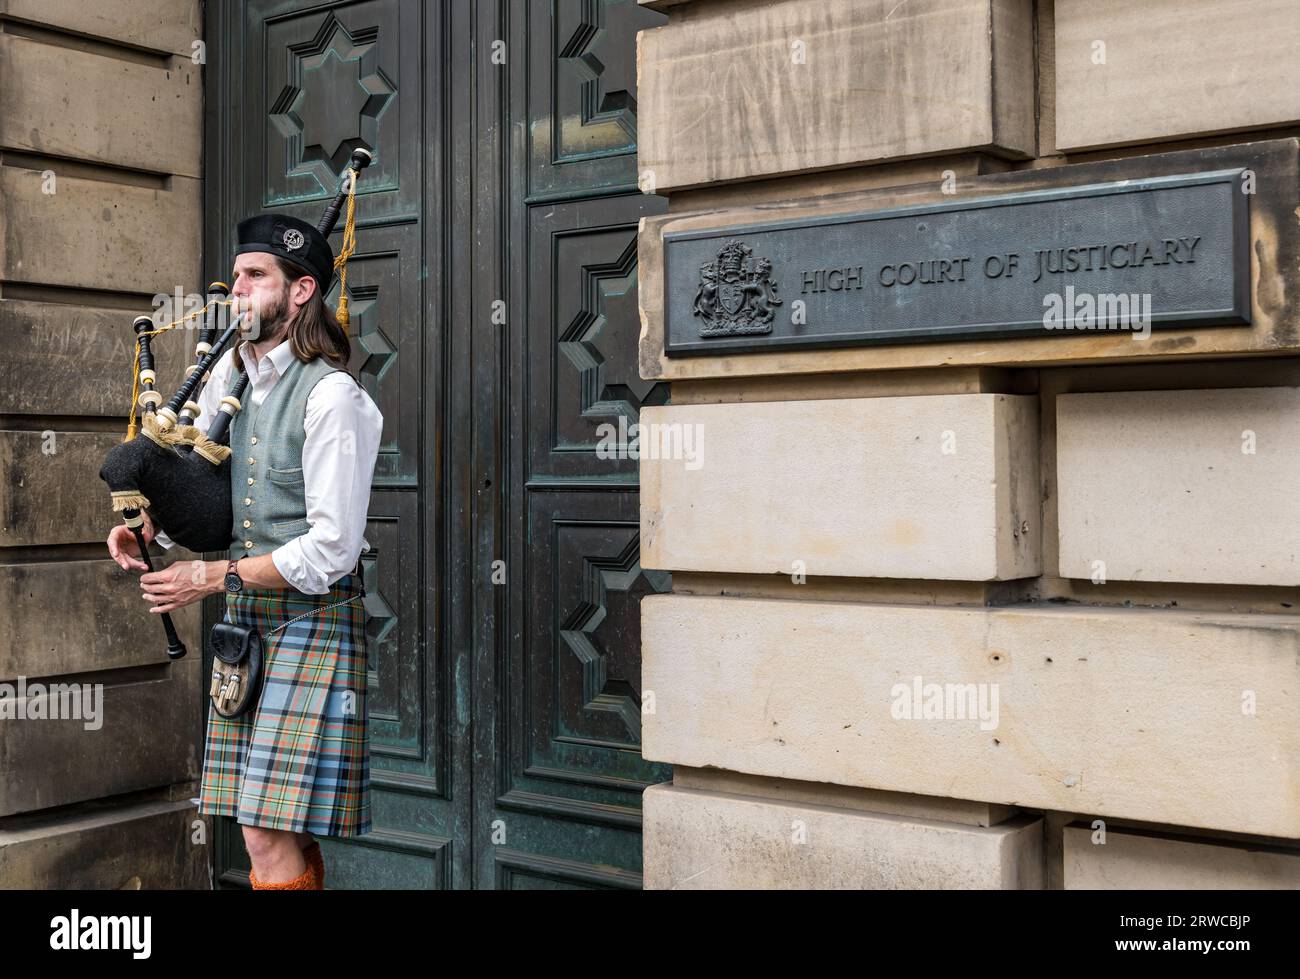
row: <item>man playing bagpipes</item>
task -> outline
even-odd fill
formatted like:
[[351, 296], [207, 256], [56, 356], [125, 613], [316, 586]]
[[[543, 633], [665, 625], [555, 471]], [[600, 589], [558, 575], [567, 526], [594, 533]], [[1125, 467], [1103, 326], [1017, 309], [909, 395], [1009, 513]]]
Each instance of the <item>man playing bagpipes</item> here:
[[[231, 291], [235, 306], [255, 313], [256, 328], [216, 362], [197, 402], [196, 428], [228, 412], [230, 492], [233, 512], [228, 561], [179, 562], [141, 576], [142, 598], [160, 616], [222, 591], [226, 596], [226, 619], [213, 630], [252, 632], [263, 644], [257, 699], [238, 716], [229, 716], [235, 683], [214, 671], [200, 797], [201, 813], [234, 817], [243, 827], [254, 889], [322, 889], [324, 865], [314, 835], [354, 837], [371, 831], [366, 693], [367, 664], [359, 557], [369, 546], [363, 535], [383, 419], [375, 403], [346, 368], [351, 350], [347, 332], [323, 300], [334, 275], [334, 254], [324, 234], [308, 223], [286, 214], [263, 214], [240, 222]], [[147, 570], [130, 525], [116, 527], [108, 539], [109, 552], [122, 568]], [[148, 514], [142, 512], [145, 543], [156, 536]], [[350, 199], [346, 252], [354, 232]], [[241, 371], [247, 374], [248, 388], [235, 387]], [[247, 392], [239, 399], [221, 396], [232, 389]], [[173, 544], [161, 530], [155, 538], [165, 547]]]

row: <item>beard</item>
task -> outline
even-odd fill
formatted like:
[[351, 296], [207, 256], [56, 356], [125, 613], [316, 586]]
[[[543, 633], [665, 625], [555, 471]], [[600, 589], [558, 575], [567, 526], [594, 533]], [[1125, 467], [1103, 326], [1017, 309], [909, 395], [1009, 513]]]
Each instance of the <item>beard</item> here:
[[269, 301], [257, 314], [255, 330], [247, 331], [246, 337], [255, 342], [267, 342], [280, 336], [286, 329], [289, 317], [288, 288], [287, 283], [277, 298]]

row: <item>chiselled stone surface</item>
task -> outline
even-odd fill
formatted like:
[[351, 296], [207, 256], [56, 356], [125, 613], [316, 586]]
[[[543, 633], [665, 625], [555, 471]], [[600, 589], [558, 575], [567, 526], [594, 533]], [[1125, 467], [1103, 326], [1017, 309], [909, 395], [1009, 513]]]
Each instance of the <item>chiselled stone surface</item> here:
[[179, 287], [185, 294], [201, 287], [199, 261], [200, 235], [196, 233], [201, 201], [202, 181], [178, 176], [166, 178], [166, 186], [142, 186], [58, 175], [55, 194], [45, 193], [43, 171], [3, 165], [0, 169], [0, 281], [135, 293], [150, 296], [173, 293]]
[[[135, 63], [100, 54], [71, 50], [18, 36], [0, 35], [0, 90], [6, 94], [0, 109], [0, 147], [70, 159], [190, 177], [202, 177], [202, 80], [199, 67], [186, 61], [167, 67]], [[60, 162], [51, 159], [48, 166], [57, 174]]]
[[6, 821], [6, 829], [0, 829], [0, 887], [45, 890], [104, 890], [209, 889], [209, 864], [213, 843], [210, 817], [202, 817], [190, 801], [160, 801], [93, 805], [52, 816], [39, 815]]
[[1300, 725], [1300, 616], [1031, 607], [948, 608], [668, 595], [642, 601], [642, 696], [652, 707], [643, 712], [643, 756], [650, 760], [764, 775], [1289, 838], [1300, 837]]
[[1222, 841], [1186, 838], [1172, 839], [1153, 833], [1130, 832], [1107, 828], [1102, 832], [1089, 826], [1068, 826], [1063, 831], [1065, 889], [1128, 889], [1153, 890], [1212, 889], [1300, 889], [1300, 851]]
[[880, 0], [784, 0], [768, 3], [700, 3], [671, 7], [669, 25], [641, 33], [638, 51], [639, 169], [659, 190], [981, 148], [1015, 158], [1035, 151], [1032, 5], [1025, 0], [914, 0], [905, 4]]
[[1300, 468], [1300, 387], [1064, 394], [1057, 398], [1057, 488], [1061, 576], [1089, 580], [1196, 582], [1255, 585], [1294, 586], [1300, 584]]
[[105, 541], [110, 529], [122, 520], [112, 511], [109, 487], [96, 477], [107, 453], [123, 436], [107, 433], [62, 432], [53, 429], [42, 431], [0, 431], [0, 471], [7, 477], [0, 487], [0, 547]]
[[[9, 703], [16, 713], [21, 699], [23, 714], [3, 721], [4, 737], [0, 739], [0, 816], [40, 810], [101, 797], [154, 788], [199, 777], [201, 766], [199, 732], [201, 653], [195, 649], [184, 659], [169, 664], [159, 650], [160, 666], [136, 669], [130, 676], [119, 675], [96, 690], [97, 679], [59, 681], [33, 693], [32, 684], [47, 682], [33, 678], [24, 681], [26, 696], [16, 698], [20, 685], [14, 681]], [[151, 629], [145, 641], [155, 642]]]
[[1188, 2], [1184, 0], [1057, 0], [1055, 7], [1056, 144], [1059, 149], [1070, 150], [1148, 142], [1288, 124], [1300, 121], [1300, 60], [1294, 56], [1300, 41], [1300, 6], [1292, 0], [1229, 0], [1225, 2]]
[[921, 579], [998, 580], [1033, 576], [1040, 570], [1036, 403], [1033, 398], [990, 394], [649, 407], [641, 411], [641, 565], [656, 569]]
[[151, 0], [147, 5], [135, 0], [98, 0], [88, 3], [78, 0], [0, 0], [0, 15], [51, 27], [92, 38], [160, 52], [169, 52], [191, 60], [195, 51], [194, 42], [203, 37], [202, 4], [197, 0]]
[[[159, 663], [165, 660], [165, 635], [157, 615], [149, 612], [139, 584], [140, 571], [126, 572], [108, 559], [88, 561], [55, 561], [0, 565], [0, 683], [20, 676], [53, 677]], [[196, 603], [170, 613], [177, 629], [193, 657], [201, 655], [200, 605]], [[155, 566], [160, 568], [181, 556], [196, 557], [178, 547], [164, 558], [155, 558]]]
[[[132, 370], [135, 336], [131, 326], [136, 316], [152, 314], [153, 308], [114, 309], [73, 304], [0, 298], [0, 335], [4, 338], [5, 356], [0, 358], [0, 414], [118, 416], [125, 434], [132, 393]], [[156, 387], [170, 397], [184, 378], [184, 368], [195, 361], [196, 331], [181, 329], [153, 340], [158, 379]]]
[[645, 887], [651, 889], [1032, 889], [1041, 887], [1042, 820], [1025, 816], [988, 828], [819, 806], [792, 804], [772, 799], [702, 791], [660, 783], [643, 794]]

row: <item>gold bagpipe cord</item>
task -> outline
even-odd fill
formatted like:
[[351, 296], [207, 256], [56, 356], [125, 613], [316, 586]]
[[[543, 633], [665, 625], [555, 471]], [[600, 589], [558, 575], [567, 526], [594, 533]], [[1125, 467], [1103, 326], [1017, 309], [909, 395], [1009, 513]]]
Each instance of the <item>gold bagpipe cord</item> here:
[[346, 278], [347, 274], [347, 263], [356, 248], [356, 224], [355, 213], [356, 191], [359, 173], [350, 167], [347, 172], [352, 176], [348, 197], [344, 231], [339, 253], [334, 260], [334, 269], [339, 273], [340, 293], [336, 311], [336, 318], [346, 335], [349, 325], [349, 318]]
[[133, 383], [127, 433], [123, 441], [128, 442], [134, 438], [137, 432], [137, 402], [139, 397], [141, 341], [146, 336], [152, 337], [171, 330], [191, 320], [202, 316], [214, 305], [232, 305], [234, 300], [212, 300], [199, 309], [165, 325], [152, 330], [143, 331], [137, 335], [133, 360]]
[[[346, 289], [347, 263], [356, 249], [356, 221], [355, 212], [356, 194], [359, 172], [349, 167], [347, 171], [351, 178], [348, 196], [344, 231], [339, 253], [334, 260], [333, 267], [339, 273], [340, 294], [336, 312], [336, 318], [346, 335], [350, 320]], [[163, 326], [137, 334], [132, 367], [133, 381], [127, 433], [123, 441], [130, 442], [137, 435], [137, 402], [139, 397], [141, 340], [146, 336], [152, 337], [171, 330], [190, 320], [203, 315], [214, 305], [233, 305], [237, 300], [214, 300], [205, 304], [202, 308]]]

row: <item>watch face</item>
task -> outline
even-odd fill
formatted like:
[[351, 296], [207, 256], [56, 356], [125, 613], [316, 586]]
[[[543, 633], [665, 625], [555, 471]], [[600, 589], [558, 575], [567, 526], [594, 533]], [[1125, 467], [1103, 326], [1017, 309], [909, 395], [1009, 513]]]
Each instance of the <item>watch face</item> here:
[[225, 587], [228, 592], [238, 592], [242, 590], [243, 581], [236, 573], [228, 573], [225, 577]]

